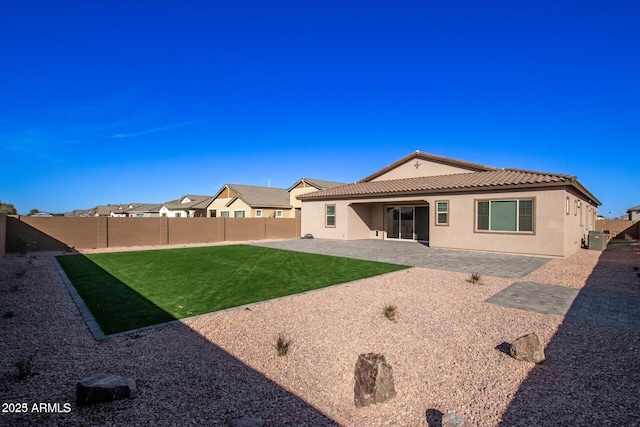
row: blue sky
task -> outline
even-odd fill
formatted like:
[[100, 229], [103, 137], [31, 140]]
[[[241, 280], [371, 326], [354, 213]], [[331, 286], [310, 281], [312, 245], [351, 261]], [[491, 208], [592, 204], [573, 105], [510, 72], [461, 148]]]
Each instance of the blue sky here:
[[185, 194], [213, 194], [226, 182], [287, 188], [302, 176], [351, 183], [418, 149], [422, 151], [499, 167], [513, 167], [575, 175], [603, 203], [598, 212], [616, 217], [640, 202], [640, 3], [636, 1], [329, 1], [131, 1], [4, 1], [0, 7], [0, 200], [14, 204], [22, 215], [34, 210], [61, 212], [113, 203], [169, 201]]

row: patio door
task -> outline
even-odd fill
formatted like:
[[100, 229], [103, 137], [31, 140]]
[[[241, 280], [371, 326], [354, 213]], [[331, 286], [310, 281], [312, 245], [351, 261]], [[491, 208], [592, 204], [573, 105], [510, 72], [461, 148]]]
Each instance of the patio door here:
[[386, 214], [387, 238], [391, 239], [414, 240], [414, 207], [387, 207]]
[[425, 241], [428, 242], [429, 238], [429, 228], [428, 224], [429, 210], [429, 206], [399, 206], [397, 207], [387, 207], [385, 220], [386, 224], [386, 239], [413, 240]]

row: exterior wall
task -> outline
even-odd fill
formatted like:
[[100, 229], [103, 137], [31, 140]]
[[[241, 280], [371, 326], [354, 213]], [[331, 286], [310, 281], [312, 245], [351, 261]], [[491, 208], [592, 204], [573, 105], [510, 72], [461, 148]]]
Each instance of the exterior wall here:
[[211, 210], [216, 210], [216, 216], [220, 218], [220, 210], [229, 210], [226, 208], [226, 204], [237, 195], [235, 192], [226, 186], [215, 196], [213, 201], [207, 206], [206, 211], [206, 216], [211, 218]]
[[570, 191], [565, 191], [565, 202], [563, 212], [565, 216], [565, 254], [570, 254], [574, 252], [582, 246], [583, 238], [586, 243], [589, 231], [595, 229], [595, 219], [597, 207], [575, 193]]
[[[387, 236], [384, 230], [384, 207], [404, 204], [417, 205], [429, 205], [429, 245], [438, 248], [489, 251], [535, 255], [560, 256], [569, 255], [579, 249], [581, 241], [577, 237], [584, 231], [572, 225], [571, 231], [566, 231], [565, 198], [567, 193], [563, 188], [549, 190], [494, 193], [431, 195], [422, 197], [369, 200], [304, 201], [304, 210], [301, 229], [302, 234], [311, 233], [317, 238], [340, 239], [346, 240], [376, 238], [375, 231], [380, 229], [378, 238]], [[521, 199], [534, 198], [534, 233], [480, 232], [475, 231], [476, 215], [475, 201], [479, 199]], [[435, 225], [436, 210], [435, 205], [436, 200], [449, 200], [449, 225]], [[328, 204], [336, 204], [336, 227], [325, 227], [324, 207]], [[567, 236], [571, 237], [571, 242], [564, 244]], [[595, 215], [594, 209], [589, 215]]]
[[[371, 181], [377, 181], [394, 179], [418, 177], [444, 175], [471, 172], [467, 169], [443, 164], [421, 159], [413, 159], [400, 165], [378, 177], [377, 177]], [[416, 169], [415, 165], [417, 161], [419, 165]]]
[[7, 214], [5, 213], [0, 213], [0, 259], [5, 255], [6, 249], [6, 239], [7, 235], [6, 231], [7, 225]]
[[234, 211], [239, 210], [245, 212], [245, 218], [251, 218], [256, 217], [251, 207], [244, 202], [238, 198], [227, 208], [223, 208], [226, 210], [229, 210], [229, 217], [234, 219]]
[[170, 210], [164, 206], [159, 210], [159, 216], [164, 217], [172, 218], [179, 217], [184, 218], [189, 217], [189, 211], [188, 209], [182, 210]]
[[[89, 249], [113, 247], [158, 246], [166, 245], [271, 239], [291, 239], [300, 237], [300, 218], [191, 218], [187, 219], [162, 217], [158, 218], [67, 217], [38, 218], [6, 216], [6, 250], [16, 252], [24, 250], [23, 235], [33, 239], [37, 244], [36, 250], [67, 250], [71, 247], [79, 249]], [[2, 221], [0, 217], [0, 238], [2, 238]]]
[[315, 187], [309, 186], [303, 182], [296, 187], [290, 191], [290, 205], [295, 208], [301, 208], [302, 204], [301, 200], [295, 198], [300, 195], [318, 191]]

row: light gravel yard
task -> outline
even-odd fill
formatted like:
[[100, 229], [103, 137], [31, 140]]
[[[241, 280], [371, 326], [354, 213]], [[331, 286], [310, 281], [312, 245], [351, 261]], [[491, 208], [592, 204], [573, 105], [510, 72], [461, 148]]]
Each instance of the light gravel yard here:
[[[0, 425], [137, 425], [182, 426], [225, 425], [232, 419], [247, 416], [262, 420], [264, 426], [340, 425], [351, 426], [436, 426], [441, 415], [452, 411], [478, 426], [515, 425], [639, 425], [640, 411], [637, 398], [640, 387], [640, 332], [497, 306], [483, 301], [518, 280], [640, 295], [640, 281], [632, 268], [640, 265], [639, 246], [616, 247], [602, 254], [595, 251], [582, 250], [569, 258], [552, 260], [523, 279], [483, 277], [484, 286], [468, 283], [469, 274], [414, 268], [263, 303], [189, 319], [170, 326], [95, 342], [54, 267], [51, 253], [36, 253], [36, 259], [10, 254], [0, 261], [0, 369], [4, 376], [0, 392], [0, 403], [28, 403], [28, 413], [0, 413]], [[353, 407], [353, 370], [359, 353], [382, 352], [393, 369], [397, 396], [388, 402], [363, 408]], [[96, 372], [112, 373], [135, 378], [139, 392], [134, 399], [83, 407], [75, 406], [75, 382]], [[547, 361], [540, 365], [516, 361], [503, 352], [504, 344], [533, 331], [545, 346]], [[40, 413], [31, 411], [33, 403], [72, 403], [69, 413]], [[274, 345], [279, 332], [293, 341], [287, 357], [277, 357]], [[32, 375], [16, 380], [14, 363], [32, 357]], [[397, 322], [391, 322], [381, 314], [388, 303], [397, 306]]]

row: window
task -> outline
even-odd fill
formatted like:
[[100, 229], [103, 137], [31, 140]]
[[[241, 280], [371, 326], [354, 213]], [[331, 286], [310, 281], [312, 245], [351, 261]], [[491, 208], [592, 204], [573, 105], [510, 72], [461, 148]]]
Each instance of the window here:
[[237, 218], [244, 218], [245, 216], [245, 211], [243, 210], [234, 210], [234, 217]]
[[533, 199], [521, 199], [517, 200], [480, 200], [476, 201], [476, 230], [481, 231], [525, 232], [533, 232]]
[[217, 217], [216, 216], [216, 209], [213, 209], [209, 211], [209, 216], [213, 218]]
[[335, 227], [336, 225], [335, 205], [325, 205], [325, 227]]
[[228, 218], [229, 216], [229, 211], [221, 211], [220, 214], [220, 216], [224, 218]]
[[277, 210], [276, 213], [276, 218], [282, 218], [283, 216], [283, 211], [281, 210]]
[[180, 218], [181, 216], [181, 212], [176, 212], [175, 215], [176, 218]]
[[448, 210], [449, 202], [447, 201], [436, 201], [437, 212], [436, 215], [436, 225], [449, 225], [448, 217], [449, 209]]
[[569, 215], [570, 213], [570, 197], [567, 196], [566, 199], [566, 215]]
[[257, 210], [256, 211], [255, 216], [258, 217], [258, 218], [263, 216], [263, 211], [259, 209]]

